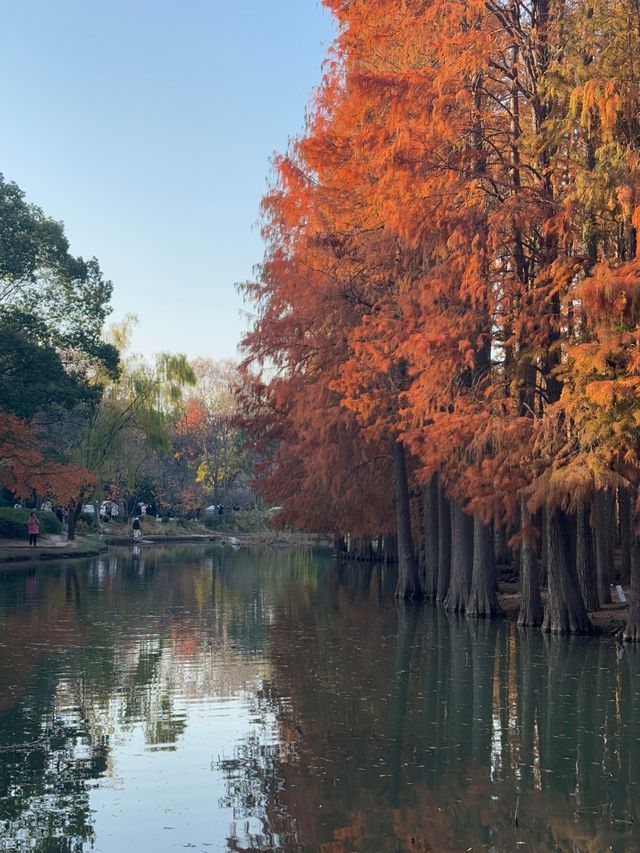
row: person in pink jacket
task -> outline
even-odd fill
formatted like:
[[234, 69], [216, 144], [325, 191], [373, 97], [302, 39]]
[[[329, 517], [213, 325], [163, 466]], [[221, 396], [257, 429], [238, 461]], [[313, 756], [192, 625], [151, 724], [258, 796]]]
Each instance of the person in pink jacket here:
[[28, 521], [29, 546], [37, 547], [37, 538], [39, 531], [39, 520], [37, 516], [34, 511], [31, 511]]

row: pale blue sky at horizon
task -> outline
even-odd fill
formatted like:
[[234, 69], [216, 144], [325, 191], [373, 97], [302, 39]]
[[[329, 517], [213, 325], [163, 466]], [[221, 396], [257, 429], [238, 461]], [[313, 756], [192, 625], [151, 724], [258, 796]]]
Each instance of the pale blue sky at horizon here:
[[319, 81], [334, 31], [332, 19], [316, 0], [245, 0], [225, 4], [216, 0], [105, 0], [89, 3], [84, 0], [0, 0], [3, 41], [0, 69], [3, 127], [0, 137], [0, 170], [49, 215], [64, 221], [73, 254], [98, 257], [106, 277], [114, 280], [113, 321], [130, 312], [140, 317], [131, 348], [146, 355], [165, 350], [218, 358], [235, 357], [239, 338], [247, 326], [242, 299], [233, 285], [251, 277], [253, 266], [262, 259], [262, 245], [257, 221], [273, 152], [286, 150], [288, 139], [302, 130], [306, 105]]

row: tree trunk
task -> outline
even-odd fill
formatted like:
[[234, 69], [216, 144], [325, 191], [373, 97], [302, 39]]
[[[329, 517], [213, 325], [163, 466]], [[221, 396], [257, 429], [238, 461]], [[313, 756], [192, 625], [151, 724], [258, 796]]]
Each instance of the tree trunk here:
[[442, 604], [448, 592], [450, 580], [451, 560], [451, 519], [449, 503], [446, 498], [441, 482], [438, 491], [438, 574], [436, 600]]
[[516, 549], [512, 549], [512, 558], [511, 571], [516, 577], [521, 578], [521, 554], [522, 550], [520, 547]]
[[588, 617], [574, 569], [569, 557], [570, 550], [567, 533], [567, 520], [564, 514], [547, 507], [546, 512], [545, 534], [547, 541], [548, 565], [548, 595], [542, 627], [543, 631], [562, 634], [584, 634], [592, 632], [593, 626]]
[[631, 555], [631, 582], [630, 605], [628, 620], [623, 633], [623, 641], [636, 643], [640, 642], [640, 539], [635, 535], [632, 540]]
[[576, 572], [583, 600], [588, 612], [598, 611], [599, 606], [598, 585], [592, 532], [589, 517], [587, 506], [581, 504], [577, 511], [576, 518]]
[[473, 517], [473, 552], [471, 590], [466, 607], [467, 616], [487, 617], [502, 614], [496, 592], [496, 566], [494, 556], [494, 549], [493, 532], [491, 526], [485, 525], [480, 519]]
[[[523, 538], [520, 550], [520, 586], [521, 598], [518, 625], [525, 627], [538, 627], [543, 623], [544, 610], [540, 593], [540, 584], [538, 558], [530, 542]], [[529, 515], [523, 500], [521, 506], [521, 525], [523, 530], [529, 526]]]
[[610, 529], [611, 517], [609, 504], [611, 500], [611, 493], [600, 491], [595, 494], [594, 505], [597, 579], [599, 604], [603, 606], [611, 601], [610, 587], [613, 577], [613, 556], [611, 546], [611, 533]]
[[631, 562], [630, 581], [631, 585], [630, 602], [628, 621], [623, 633], [623, 640], [627, 642], [640, 642], [640, 538], [638, 534], [636, 513], [634, 508], [635, 500], [635, 495], [631, 495], [630, 499], [632, 521], [630, 525], [631, 533], [631, 547], [630, 552]]
[[437, 592], [439, 551], [438, 520], [439, 509], [438, 498], [439, 491], [437, 474], [434, 474], [425, 489], [424, 496], [424, 535], [425, 541], [424, 545], [425, 565], [425, 598], [435, 600]]
[[547, 513], [546, 507], [542, 507], [539, 513], [541, 536], [540, 563], [540, 587], [543, 588], [548, 585], [548, 565], [549, 561], [548, 550], [548, 539], [546, 533], [546, 529], [547, 521], [546, 517]]
[[405, 452], [403, 445], [398, 441], [393, 441], [394, 464], [396, 487], [396, 501], [398, 552], [398, 580], [395, 597], [405, 599], [421, 599], [423, 595], [413, 545]]
[[84, 498], [82, 498], [76, 502], [71, 502], [67, 508], [67, 538], [71, 543], [76, 537], [76, 527], [78, 520], [82, 514], [82, 508], [84, 505]]
[[391, 534], [387, 534], [384, 538], [384, 561], [386, 565], [397, 562], [397, 544], [395, 535]]
[[445, 608], [457, 612], [464, 612], [470, 595], [473, 564], [473, 550], [474, 528], [473, 518], [465, 513], [461, 505], [454, 501], [451, 505], [451, 573], [448, 593], [443, 603]]
[[619, 497], [620, 530], [621, 548], [621, 584], [626, 585], [630, 584], [631, 572], [632, 523], [631, 500], [631, 491], [627, 488], [619, 488]]
[[503, 525], [497, 529], [495, 544], [495, 560], [498, 565], [511, 565], [512, 559], [510, 550], [507, 543], [509, 538], [507, 530]]

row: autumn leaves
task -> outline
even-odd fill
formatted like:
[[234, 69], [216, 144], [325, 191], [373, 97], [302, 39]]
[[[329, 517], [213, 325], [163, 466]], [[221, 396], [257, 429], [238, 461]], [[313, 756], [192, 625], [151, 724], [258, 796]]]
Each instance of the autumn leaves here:
[[[635, 259], [640, 115], [633, 67], [640, 54], [640, 25], [630, 4], [605, 2], [571, 5], [540, 0], [525, 2], [329, 2], [340, 27], [326, 72], [308, 116], [305, 133], [276, 164], [276, 179], [264, 202], [265, 260], [259, 280], [246, 289], [261, 310], [246, 343], [250, 361], [276, 367], [270, 382], [254, 383], [254, 436], [273, 450], [264, 469], [263, 490], [286, 504], [286, 517], [294, 523], [329, 531], [374, 535], [400, 529], [391, 512], [392, 448], [398, 441], [405, 451], [412, 495], [436, 473], [443, 497], [483, 523], [521, 534], [535, 548], [542, 528], [539, 511], [562, 529], [579, 506], [590, 506], [595, 493], [635, 483], [637, 467], [638, 383], [637, 326], [640, 297]], [[483, 525], [476, 525], [485, 583], [474, 576], [474, 561], [464, 567], [463, 596], [482, 588], [480, 614], [495, 610]], [[580, 603], [565, 579], [556, 587], [570, 616], [549, 614], [549, 630], [587, 629]], [[401, 563], [400, 595], [416, 595], [412, 566]], [[544, 534], [555, 548], [564, 541], [555, 527]]]

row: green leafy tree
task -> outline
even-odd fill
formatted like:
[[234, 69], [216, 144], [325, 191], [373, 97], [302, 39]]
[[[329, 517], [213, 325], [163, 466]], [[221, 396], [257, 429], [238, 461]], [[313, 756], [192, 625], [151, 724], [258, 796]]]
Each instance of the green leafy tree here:
[[98, 402], [99, 386], [88, 384], [78, 373], [66, 370], [59, 353], [50, 343], [46, 325], [36, 315], [17, 311], [10, 311], [0, 314], [0, 400], [4, 409], [23, 418], [30, 419], [37, 414], [61, 407], [69, 409], [81, 403]]
[[[132, 447], [137, 443], [143, 457], [150, 451], [163, 450], [168, 453], [170, 446], [169, 438], [172, 419], [181, 401], [184, 389], [195, 382], [194, 372], [183, 354], [160, 353], [151, 364], [138, 355], [127, 355], [130, 333], [136, 317], [128, 316], [119, 327], [112, 328], [110, 335], [113, 345], [120, 348], [120, 371], [115, 379], [105, 372], [96, 379], [102, 383], [102, 396], [99, 406], [87, 407], [87, 418], [80, 422], [68, 421], [65, 437], [66, 451], [75, 461], [96, 474], [100, 484], [122, 476], [121, 463], [124, 458], [129, 469], [137, 464], [131, 460]], [[68, 538], [74, 538], [76, 523], [88, 494], [82, 489], [70, 509]]]
[[110, 311], [112, 283], [104, 278], [96, 259], [85, 260], [71, 254], [62, 223], [47, 217], [41, 209], [25, 200], [23, 191], [14, 182], [6, 182], [0, 173], [0, 313], [4, 316], [11, 312], [21, 312], [24, 317], [37, 316], [42, 323], [39, 337], [58, 350], [64, 363], [78, 362], [78, 354], [113, 370], [117, 362], [116, 349], [102, 338], [103, 325]]

